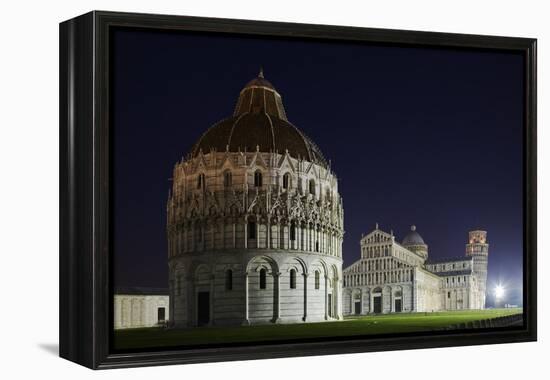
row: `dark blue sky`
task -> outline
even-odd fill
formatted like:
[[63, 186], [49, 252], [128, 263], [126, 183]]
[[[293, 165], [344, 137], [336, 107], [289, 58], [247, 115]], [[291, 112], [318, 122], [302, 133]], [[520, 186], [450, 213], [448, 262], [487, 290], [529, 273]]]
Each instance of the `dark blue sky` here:
[[319, 146], [337, 174], [345, 212], [344, 267], [359, 258], [359, 238], [378, 222], [386, 232], [392, 228], [400, 241], [413, 223], [429, 246], [430, 257], [460, 256], [464, 254], [468, 230], [479, 228], [487, 230], [489, 243], [489, 285], [503, 281], [515, 295], [510, 302], [518, 302], [522, 278], [522, 190], [523, 56], [516, 54], [492, 51], [438, 49], [311, 41], [135, 31], [116, 31], [114, 39], [114, 168], [115, 192], [114, 279], [117, 286], [167, 286], [167, 254], [165, 230], [165, 205], [173, 166], [211, 124], [232, 114], [240, 90], [263, 66], [266, 78], [272, 82], [282, 96], [289, 120], [312, 138]]

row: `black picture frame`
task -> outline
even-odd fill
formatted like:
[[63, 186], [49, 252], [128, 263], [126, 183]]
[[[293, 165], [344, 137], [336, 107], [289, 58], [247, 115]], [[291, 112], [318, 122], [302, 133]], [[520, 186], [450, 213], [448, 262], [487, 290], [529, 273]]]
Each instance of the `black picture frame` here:
[[[60, 356], [93, 369], [191, 363], [331, 354], [535, 341], [537, 336], [536, 177], [536, 39], [424, 32], [225, 19], [94, 11], [60, 23], [60, 292]], [[341, 41], [365, 41], [378, 44], [513, 51], [523, 54], [525, 63], [524, 174], [523, 182], [524, 238], [523, 266], [524, 270], [524, 325], [511, 329], [485, 329], [443, 332], [436, 334], [411, 334], [396, 336], [360, 337], [297, 343], [279, 342], [272, 344], [125, 353], [113, 353], [110, 349], [112, 318], [112, 289], [110, 285], [111, 225], [111, 194], [113, 182], [111, 174], [110, 100], [110, 32], [119, 27], [139, 29], [220, 33]]]

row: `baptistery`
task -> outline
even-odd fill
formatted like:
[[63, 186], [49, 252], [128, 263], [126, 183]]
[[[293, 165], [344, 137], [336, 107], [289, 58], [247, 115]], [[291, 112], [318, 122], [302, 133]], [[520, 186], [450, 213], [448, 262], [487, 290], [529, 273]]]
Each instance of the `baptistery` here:
[[208, 128], [184, 158], [174, 165], [171, 188], [167, 203], [167, 229], [171, 324], [176, 327], [318, 322], [341, 319], [343, 208], [336, 175], [316, 144], [287, 119], [281, 96], [260, 70], [258, 76], [246, 84], [239, 94], [233, 114]]

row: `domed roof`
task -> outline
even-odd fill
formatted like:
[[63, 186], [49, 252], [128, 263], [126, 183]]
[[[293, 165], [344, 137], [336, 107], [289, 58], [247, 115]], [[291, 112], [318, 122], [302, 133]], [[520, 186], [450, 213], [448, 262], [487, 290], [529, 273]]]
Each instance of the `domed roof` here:
[[278, 152], [283, 154], [287, 151], [293, 158], [300, 158], [327, 167], [327, 162], [316, 144], [300, 130], [288, 121], [281, 97], [270, 82], [265, 79], [261, 70], [258, 76], [249, 82], [240, 93], [233, 115], [216, 123], [204, 133], [191, 149], [191, 156], [196, 156], [201, 150], [206, 153], [213, 149], [220, 151], [249, 151]]
[[416, 232], [416, 228], [413, 224], [411, 227], [411, 231], [406, 235], [402, 242], [403, 247], [404, 246], [419, 245], [425, 245], [425, 243], [423, 239], [420, 234]]
[[262, 67], [257, 77], [253, 79], [246, 84], [245, 88], [254, 87], [264, 87], [271, 90], [276, 91], [274, 87], [269, 81], [264, 78], [263, 69]]

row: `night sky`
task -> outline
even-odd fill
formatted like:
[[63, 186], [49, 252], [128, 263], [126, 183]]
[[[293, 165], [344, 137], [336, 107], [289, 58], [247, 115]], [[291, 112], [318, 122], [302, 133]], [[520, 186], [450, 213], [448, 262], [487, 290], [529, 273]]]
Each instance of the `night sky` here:
[[392, 229], [400, 242], [413, 223], [429, 246], [430, 258], [463, 256], [469, 229], [488, 230], [489, 252], [489, 288], [501, 281], [509, 290], [507, 302], [521, 303], [522, 262], [522, 193], [523, 59], [521, 55], [506, 52], [420, 48], [312, 41], [120, 30], [115, 33], [113, 65], [114, 133], [114, 286], [142, 286], [167, 287], [166, 203], [173, 166], [212, 124], [232, 114], [240, 89], [264, 67], [265, 76], [281, 94], [289, 120], [317, 143], [337, 174], [345, 212], [344, 267], [360, 257], [359, 238], [374, 228], [376, 221], [385, 232]]

